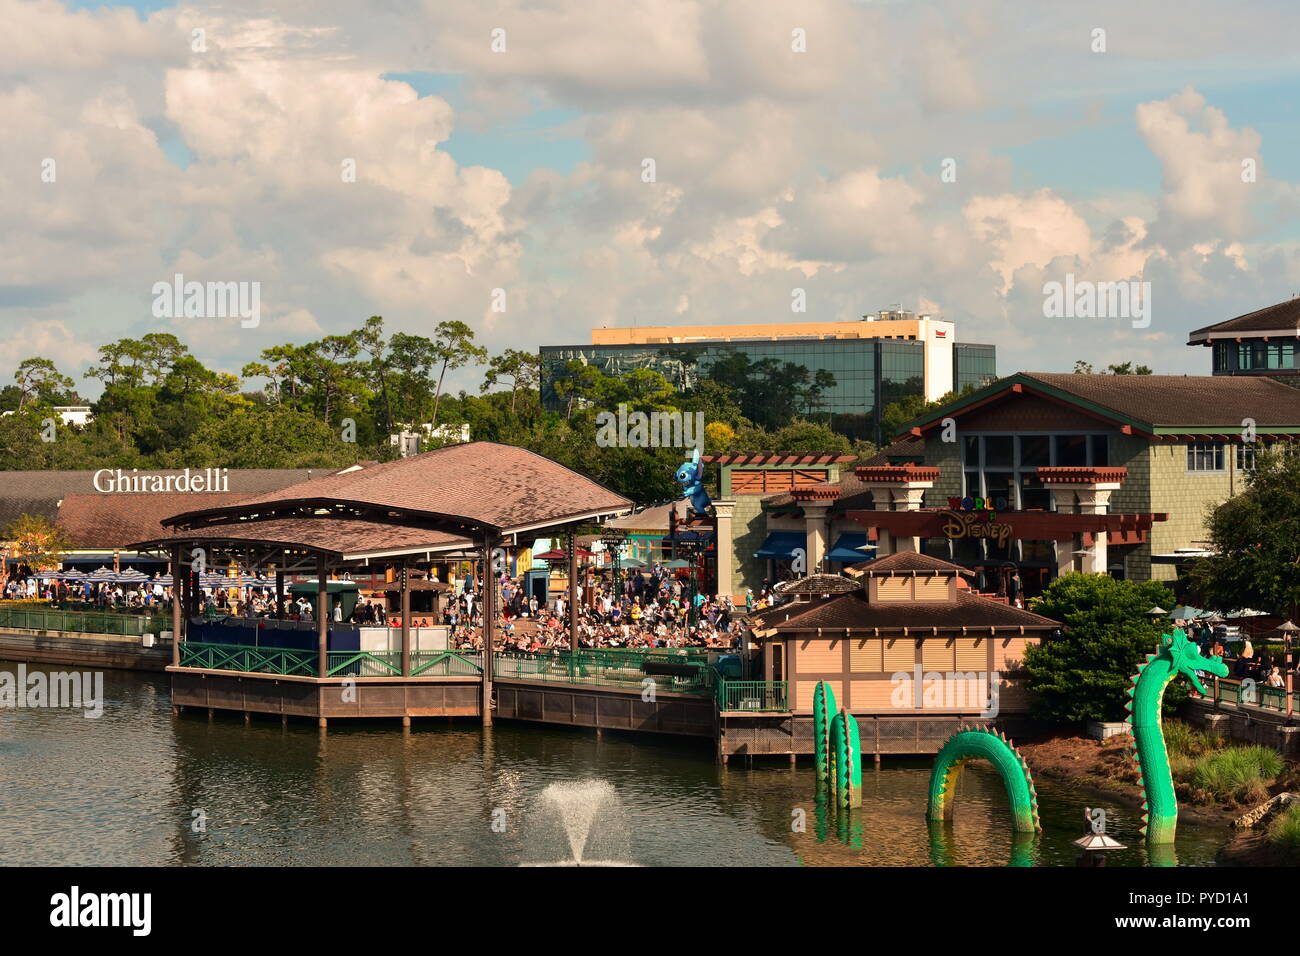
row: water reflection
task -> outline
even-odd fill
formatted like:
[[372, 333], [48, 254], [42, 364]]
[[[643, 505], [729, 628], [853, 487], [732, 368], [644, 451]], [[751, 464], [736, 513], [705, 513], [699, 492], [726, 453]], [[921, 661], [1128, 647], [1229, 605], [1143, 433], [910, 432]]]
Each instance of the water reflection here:
[[[811, 765], [766, 764], [718, 766], [709, 741], [635, 737], [501, 723], [486, 731], [473, 722], [430, 719], [405, 732], [395, 723], [335, 723], [325, 734], [309, 723], [234, 716], [171, 715], [166, 678], [105, 672], [105, 715], [93, 721], [71, 711], [27, 710], [0, 715], [0, 864], [379, 865], [516, 865], [528, 856], [525, 818], [550, 784], [595, 777], [614, 787], [626, 818], [630, 859], [645, 865], [1075, 865], [1080, 812], [1098, 801], [1043, 779], [1038, 787], [1044, 834], [1029, 846], [1013, 840], [1004, 791], [995, 773], [973, 765], [962, 775], [952, 827], [935, 834], [925, 817], [929, 761], [892, 759], [864, 769], [862, 808], [839, 813], [818, 798]], [[1107, 866], [1147, 864], [1136, 811], [1107, 805], [1108, 831], [1129, 848], [1109, 855]], [[1152, 864], [1210, 864], [1227, 834], [1180, 826], [1177, 855], [1152, 854]], [[794, 827], [800, 810], [808, 825]], [[505, 825], [494, 829], [494, 809]]]

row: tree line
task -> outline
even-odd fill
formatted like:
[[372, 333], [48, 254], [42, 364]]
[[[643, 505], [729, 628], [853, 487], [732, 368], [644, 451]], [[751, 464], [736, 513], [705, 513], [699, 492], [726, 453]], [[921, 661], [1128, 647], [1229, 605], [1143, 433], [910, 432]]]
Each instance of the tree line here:
[[[678, 493], [672, 474], [688, 450], [669, 448], [603, 447], [596, 442], [596, 415], [624, 403], [630, 411], [704, 413], [706, 453], [770, 450], [834, 452], [864, 457], [876, 451], [870, 443], [854, 442], [806, 416], [833, 377], [788, 363], [750, 362], [742, 354], [685, 390], [656, 370], [641, 369], [615, 376], [574, 361], [555, 372], [553, 386], [561, 407], [543, 407], [538, 354], [510, 348], [494, 355], [476, 343], [473, 330], [462, 321], [440, 321], [428, 336], [386, 330], [382, 316], [371, 316], [359, 329], [302, 344], [280, 344], [265, 349], [236, 375], [207, 368], [174, 334], [158, 332], [104, 344], [83, 377], [103, 383], [96, 401], [83, 400], [76, 381], [48, 357], [31, 357], [18, 364], [13, 383], [0, 391], [0, 429], [0, 470], [127, 468], [327, 468], [395, 458], [400, 451], [389, 439], [405, 427], [469, 425], [472, 438], [521, 446], [556, 460], [641, 503], [667, 500]], [[89, 404], [94, 417], [86, 427], [62, 424], [52, 407]], [[478, 389], [448, 392], [447, 375], [470, 368], [481, 372]], [[435, 431], [424, 448], [443, 443]]]

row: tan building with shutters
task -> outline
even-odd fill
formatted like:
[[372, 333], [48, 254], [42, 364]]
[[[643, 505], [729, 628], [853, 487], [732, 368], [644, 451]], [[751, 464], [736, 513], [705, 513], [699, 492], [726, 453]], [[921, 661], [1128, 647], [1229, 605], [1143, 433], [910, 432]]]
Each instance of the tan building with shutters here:
[[753, 616], [753, 638], [761, 648], [764, 681], [787, 682], [790, 713], [796, 720], [811, 714], [814, 688], [819, 681], [829, 681], [839, 704], [859, 718], [866, 752], [932, 752], [959, 720], [1024, 715], [1030, 699], [1022, 684], [1024, 649], [1060, 628], [1058, 622], [971, 592], [961, 567], [919, 552], [900, 552], [847, 569], [850, 576], [814, 575], [783, 588], [793, 600]]

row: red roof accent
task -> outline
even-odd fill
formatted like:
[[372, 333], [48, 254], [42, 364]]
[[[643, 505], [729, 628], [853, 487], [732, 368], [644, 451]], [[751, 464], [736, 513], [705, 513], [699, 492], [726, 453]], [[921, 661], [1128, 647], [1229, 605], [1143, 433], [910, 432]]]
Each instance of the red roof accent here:
[[745, 453], [709, 455], [702, 456], [702, 462], [719, 464], [723, 466], [738, 465], [804, 465], [844, 463], [856, 460], [856, 456], [830, 453], [775, 452]]
[[939, 467], [917, 465], [912, 463], [899, 465], [880, 465], [857, 467], [853, 473], [861, 482], [894, 482], [903, 483], [917, 481], [933, 481], [939, 479], [940, 471]]
[[1088, 483], [1092, 484], [1122, 482], [1127, 476], [1127, 467], [1038, 467], [1035, 475], [1046, 484], [1059, 483]]
[[797, 501], [814, 500], [834, 500], [839, 497], [840, 489], [838, 485], [822, 485], [795, 489], [789, 493], [791, 498]]

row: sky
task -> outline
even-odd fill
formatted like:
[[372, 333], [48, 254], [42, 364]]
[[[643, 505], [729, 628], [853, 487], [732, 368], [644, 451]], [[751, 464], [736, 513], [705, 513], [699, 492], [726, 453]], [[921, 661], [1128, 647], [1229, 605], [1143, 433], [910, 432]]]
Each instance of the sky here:
[[[1300, 292], [1299, 5], [1279, 0], [1066, 3], [740, 0], [471, 0], [280, 0], [276, 4], [0, 0], [0, 383], [30, 355], [52, 357], [93, 398], [98, 384], [81, 378], [102, 343], [162, 330], [176, 334], [209, 366], [236, 373], [268, 346], [346, 332], [381, 314], [389, 329], [428, 335], [439, 320], [464, 320], [490, 350], [589, 342], [592, 327], [848, 320], [894, 305], [955, 321], [958, 340], [997, 344], [1000, 375], [1134, 361], [1168, 374], [1208, 374], [1209, 350], [1185, 346], [1187, 331], [1287, 299]], [[261, 317], [255, 328], [228, 317], [157, 317], [154, 284], [185, 281], [258, 283]], [[1044, 285], [1070, 281], [1150, 283], [1150, 324], [1122, 316], [1049, 318]], [[481, 374], [468, 372], [449, 383], [476, 390]]]

